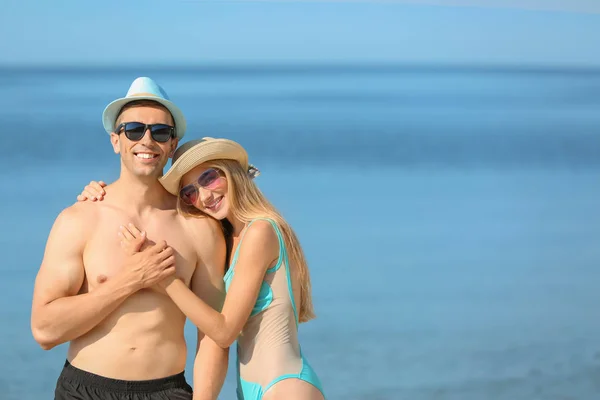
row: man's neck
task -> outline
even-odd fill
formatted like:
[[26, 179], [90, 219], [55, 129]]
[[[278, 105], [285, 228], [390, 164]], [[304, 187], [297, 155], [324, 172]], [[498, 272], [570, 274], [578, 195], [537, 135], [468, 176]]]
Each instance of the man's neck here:
[[165, 190], [156, 177], [135, 177], [123, 172], [118, 180], [113, 183], [114, 190], [119, 193], [120, 202], [124, 208], [140, 216], [150, 209], [162, 209], [171, 208], [173, 202], [172, 195]]

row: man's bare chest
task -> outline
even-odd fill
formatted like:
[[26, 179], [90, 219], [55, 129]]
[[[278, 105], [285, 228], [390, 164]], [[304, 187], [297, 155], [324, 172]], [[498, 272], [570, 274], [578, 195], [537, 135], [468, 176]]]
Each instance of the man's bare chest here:
[[162, 240], [174, 249], [177, 273], [188, 285], [195, 270], [197, 256], [194, 248], [190, 245], [190, 241], [181, 227], [174, 218], [154, 218], [147, 220], [132, 220], [126, 216], [113, 213], [107, 213], [96, 222], [96, 226], [84, 250], [83, 259], [86, 275], [86, 280], [91, 290], [130, 267], [127, 253], [121, 244], [121, 238], [118, 234], [120, 226], [133, 221], [137, 228], [146, 232], [147, 239], [141, 250]]

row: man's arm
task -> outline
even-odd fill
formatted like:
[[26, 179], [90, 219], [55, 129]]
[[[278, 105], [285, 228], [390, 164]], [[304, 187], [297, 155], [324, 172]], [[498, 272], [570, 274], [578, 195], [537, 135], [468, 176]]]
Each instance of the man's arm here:
[[76, 204], [64, 210], [57, 218], [51, 230], [47, 243], [43, 260], [36, 278], [32, 302], [31, 325], [33, 336], [43, 349], [48, 350], [56, 346], [82, 336], [96, 326], [118, 307], [126, 298], [141, 288], [151, 285], [174, 273], [172, 250], [165, 249], [166, 244], [160, 243], [127, 258], [123, 271], [100, 286], [92, 292], [79, 294], [85, 277], [83, 254], [90, 226], [91, 212]]
[[[200, 298], [216, 310], [221, 311], [225, 295], [223, 278], [226, 259], [226, 246], [220, 224], [211, 218], [202, 218], [188, 221], [192, 227], [191, 236], [197, 251], [199, 259], [191, 283], [191, 290]], [[198, 329], [197, 334], [197, 350], [194, 366], [193, 380], [194, 390], [194, 400], [216, 400], [222, 388], [226, 375], [228, 363], [229, 348], [223, 349]]]
[[85, 276], [83, 261], [83, 250], [85, 246], [88, 229], [84, 217], [91, 218], [79, 207], [73, 206], [61, 211], [52, 228], [47, 242], [43, 260], [35, 281], [32, 305], [31, 326], [33, 336], [43, 349], [48, 350], [58, 345], [72, 340], [86, 333], [99, 323], [135, 290], [135, 285], [122, 279], [115, 279], [106, 283], [92, 293], [78, 294], [82, 286]]

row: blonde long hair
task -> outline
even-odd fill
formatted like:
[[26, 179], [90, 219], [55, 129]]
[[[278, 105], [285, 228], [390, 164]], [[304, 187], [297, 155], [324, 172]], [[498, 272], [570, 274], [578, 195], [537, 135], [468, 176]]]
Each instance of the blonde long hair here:
[[[232, 214], [237, 220], [247, 223], [256, 218], [269, 218], [275, 221], [282, 233], [285, 245], [288, 251], [290, 264], [294, 264], [300, 283], [300, 306], [298, 312], [299, 323], [303, 323], [315, 318], [312, 301], [310, 276], [306, 259], [298, 238], [291, 227], [271, 203], [267, 199], [242, 167], [239, 162], [231, 160], [214, 160], [207, 163], [208, 166], [221, 170], [226, 176], [228, 183], [228, 196]], [[177, 205], [178, 212], [186, 216], [207, 216], [195, 207], [185, 204], [178, 196]], [[229, 230], [227, 226], [223, 224], [225, 233]]]

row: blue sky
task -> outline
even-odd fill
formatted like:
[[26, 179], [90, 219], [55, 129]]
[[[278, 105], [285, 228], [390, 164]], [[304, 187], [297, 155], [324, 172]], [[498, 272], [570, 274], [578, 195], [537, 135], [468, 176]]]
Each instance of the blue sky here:
[[120, 0], [87, 1], [75, 0], [53, 1], [3, 0], [0, 16], [0, 64], [112, 65], [230, 63], [249, 62], [365, 62], [535, 64], [581, 66], [600, 66], [600, 0], [559, 0], [363, 1], [264, 0], [260, 1], [196, 0], [146, 1]]

